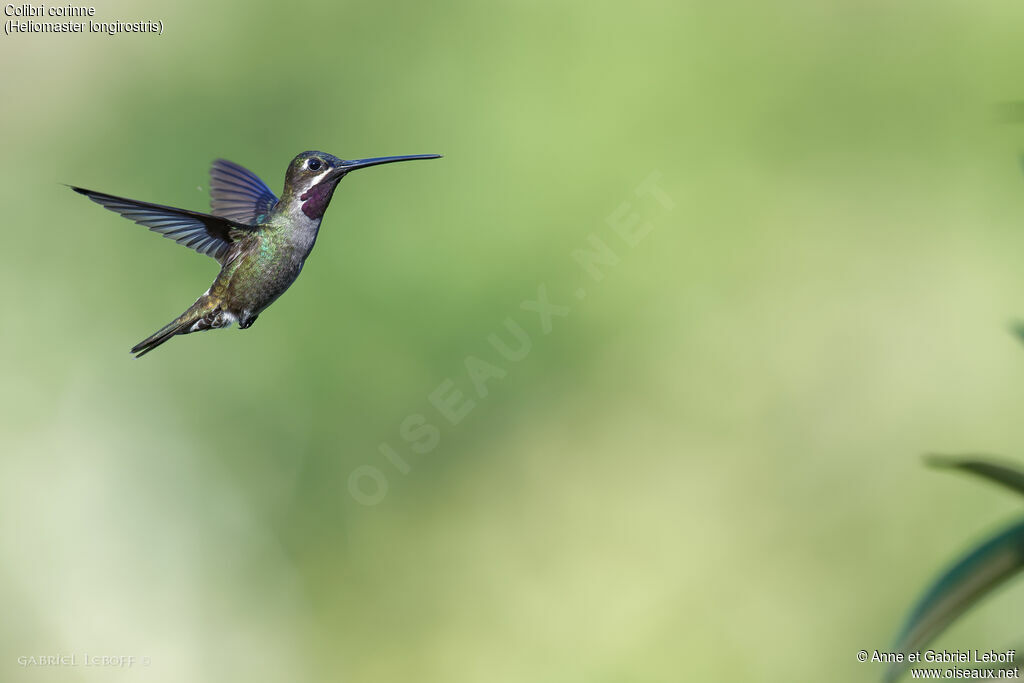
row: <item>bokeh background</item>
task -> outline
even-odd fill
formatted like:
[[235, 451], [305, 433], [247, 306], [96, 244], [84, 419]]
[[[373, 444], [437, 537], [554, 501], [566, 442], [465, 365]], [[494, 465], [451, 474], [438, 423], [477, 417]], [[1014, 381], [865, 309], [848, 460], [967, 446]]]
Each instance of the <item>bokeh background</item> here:
[[[95, 20], [163, 20], [164, 35], [4, 35], [0, 41], [2, 243], [0, 353], [0, 679], [15, 681], [545, 681], [558, 682], [875, 680], [882, 669], [855, 661], [857, 650], [885, 647], [917, 592], [957, 553], [1015, 517], [1020, 503], [989, 486], [922, 467], [924, 451], [1024, 454], [1024, 350], [1006, 329], [1024, 310], [1024, 180], [1018, 167], [1024, 128], [999, 121], [997, 103], [1024, 98], [1024, 6], [1013, 2], [620, 2], [136, 3], [102, 0]], [[208, 162], [221, 155], [250, 167], [278, 191], [289, 159], [308, 148], [348, 157], [442, 152], [444, 160], [363, 170], [342, 182], [303, 276], [252, 328], [178, 338], [140, 361], [126, 350], [186, 308], [212, 281], [217, 265], [73, 195], [61, 182], [204, 211], [208, 206]], [[1002, 649], [1020, 638], [1024, 588], [1018, 581], [956, 625], [936, 645]], [[521, 362], [503, 361], [486, 340], [512, 318], [532, 339]], [[457, 426], [445, 420], [427, 397], [447, 380], [475, 405]], [[572, 256], [595, 235], [619, 257], [596, 283]], [[543, 286], [552, 302], [571, 308], [544, 332], [537, 314], [520, 306]], [[464, 365], [470, 355], [502, 368], [480, 399]], [[437, 446], [418, 454], [401, 435], [421, 417], [438, 432]], [[76, 667], [20, 667], [18, 656], [77, 655]], [[639, 220], [650, 232], [628, 247], [608, 221]], [[129, 670], [83, 665], [84, 656], [136, 656]], [[655, 173], [662, 200], [634, 190]], [[406, 463], [404, 474], [379, 450], [384, 443]]]

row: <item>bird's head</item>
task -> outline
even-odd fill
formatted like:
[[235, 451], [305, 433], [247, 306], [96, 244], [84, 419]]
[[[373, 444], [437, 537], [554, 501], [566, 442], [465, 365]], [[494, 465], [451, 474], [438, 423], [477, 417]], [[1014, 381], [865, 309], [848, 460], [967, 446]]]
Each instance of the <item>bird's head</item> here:
[[354, 170], [371, 166], [402, 161], [439, 158], [441, 155], [413, 155], [371, 158], [355, 160], [343, 160], [333, 155], [317, 151], [308, 151], [297, 155], [290, 165], [286, 174], [284, 195], [300, 205], [302, 212], [308, 217], [315, 220], [322, 218], [338, 183], [346, 174]]

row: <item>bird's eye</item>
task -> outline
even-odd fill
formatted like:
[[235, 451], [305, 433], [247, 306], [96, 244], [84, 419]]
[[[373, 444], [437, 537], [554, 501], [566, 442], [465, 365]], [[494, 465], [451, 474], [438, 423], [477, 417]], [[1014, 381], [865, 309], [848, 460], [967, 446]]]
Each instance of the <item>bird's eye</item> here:
[[321, 160], [314, 158], [307, 160], [307, 167], [309, 170], [316, 171], [320, 169], [322, 165]]

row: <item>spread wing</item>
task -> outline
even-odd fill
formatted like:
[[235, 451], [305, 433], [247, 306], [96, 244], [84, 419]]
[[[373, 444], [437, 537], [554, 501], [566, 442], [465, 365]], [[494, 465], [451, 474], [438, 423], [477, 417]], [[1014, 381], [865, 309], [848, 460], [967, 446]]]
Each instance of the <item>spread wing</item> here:
[[200, 253], [222, 261], [229, 251], [232, 243], [244, 234], [251, 234], [255, 229], [249, 225], [243, 225], [228, 219], [172, 207], [133, 200], [72, 186], [73, 190], [106, 208]]
[[259, 177], [250, 171], [239, 165], [224, 159], [214, 160], [211, 170], [211, 213], [247, 225], [255, 225], [261, 222], [277, 203], [278, 199]]

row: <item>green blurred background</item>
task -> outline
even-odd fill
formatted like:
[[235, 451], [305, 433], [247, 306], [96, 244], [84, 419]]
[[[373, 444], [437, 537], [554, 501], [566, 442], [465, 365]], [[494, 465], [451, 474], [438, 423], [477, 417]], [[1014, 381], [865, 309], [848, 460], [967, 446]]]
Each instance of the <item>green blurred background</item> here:
[[[570, 682], [875, 680], [882, 668], [856, 662], [855, 651], [886, 646], [915, 595], [946, 561], [1014, 516], [1020, 504], [984, 485], [921, 467], [923, 451], [1024, 453], [1024, 351], [1006, 329], [1024, 310], [1024, 184], [1017, 164], [1024, 128], [998, 123], [995, 104], [1024, 97], [1023, 5], [1012, 2], [666, 2], [204, 3], [193, 0], [143, 7], [123, 1], [99, 3], [95, 20], [164, 20], [165, 35], [2, 36], [0, 189], [3, 204], [0, 430], [0, 679], [36, 681], [179, 681]], [[289, 159], [309, 148], [349, 157], [438, 152], [444, 160], [363, 170], [342, 182], [303, 276], [251, 329], [180, 337], [138, 362], [126, 350], [187, 307], [212, 281], [217, 265], [73, 195], [61, 182], [198, 210], [208, 208], [208, 163], [220, 155], [250, 167], [278, 191]], [[1019, 638], [1024, 588], [1019, 582], [951, 628], [938, 646], [1002, 648]], [[503, 361], [486, 340], [512, 317], [533, 342], [522, 362]], [[621, 258], [598, 283], [571, 257], [594, 234]], [[427, 397], [447, 379], [476, 405], [457, 426], [445, 421]], [[571, 308], [545, 335], [538, 315], [520, 307], [544, 285], [552, 302]], [[438, 445], [416, 454], [399, 431], [411, 414], [439, 429]], [[349, 476], [372, 466], [388, 484], [369, 506], [352, 496]], [[471, 355], [505, 371], [478, 399], [464, 364]], [[651, 228], [636, 247], [625, 246], [607, 219], [633, 215]], [[84, 654], [150, 657], [126, 671], [80, 665]], [[20, 667], [18, 656], [78, 654], [76, 667]], [[653, 172], [674, 208], [634, 192]], [[384, 442], [409, 465], [404, 475], [378, 449]]]

